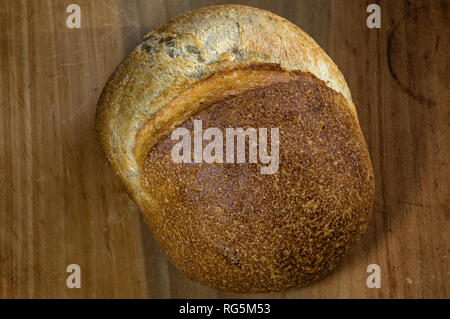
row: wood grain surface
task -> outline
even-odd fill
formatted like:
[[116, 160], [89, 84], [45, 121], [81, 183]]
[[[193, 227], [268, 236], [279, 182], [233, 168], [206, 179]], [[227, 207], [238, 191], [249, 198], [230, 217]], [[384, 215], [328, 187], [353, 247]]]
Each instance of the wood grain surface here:
[[[0, 297], [51, 298], [127, 298], [238, 297], [315, 298], [373, 297], [380, 298], [450, 298], [449, 244], [450, 193], [449, 189], [450, 85], [449, 1], [378, 1], [382, 11], [382, 29], [369, 29], [366, 25], [366, 6], [373, 1], [328, 1], [324, 0], [272, 1], [247, 1], [242, 3], [269, 10], [290, 20], [310, 34], [333, 59], [345, 75], [357, 107], [361, 126], [370, 150], [376, 178], [376, 202], [367, 234], [352, 253], [335, 272], [310, 287], [263, 295], [239, 295], [218, 291], [189, 280], [169, 263], [158, 247], [134, 204], [110, 168], [96, 140], [94, 128], [96, 103], [104, 84], [123, 58], [139, 43], [145, 33], [186, 11], [227, 1], [112, 1], [50, 0], [28, 1], [0, 0]], [[71, 3], [80, 4], [82, 17], [80, 29], [68, 29], [66, 7]], [[68, 289], [66, 266], [73, 263], [81, 265], [81, 289]], [[366, 285], [368, 264], [378, 264], [381, 268], [381, 289], [369, 289]]]

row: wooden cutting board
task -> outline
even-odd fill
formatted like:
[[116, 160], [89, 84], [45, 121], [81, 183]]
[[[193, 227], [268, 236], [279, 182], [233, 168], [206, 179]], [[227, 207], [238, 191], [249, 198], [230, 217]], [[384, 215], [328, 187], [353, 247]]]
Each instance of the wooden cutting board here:
[[[227, 1], [80, 1], [30, 1], [0, 0], [0, 293], [0, 297], [93, 297], [161, 297], [249, 297], [215, 290], [189, 280], [169, 263], [158, 247], [134, 204], [110, 168], [96, 140], [94, 129], [96, 103], [104, 84], [123, 58], [139, 43], [145, 33], [186, 11]], [[352, 91], [362, 129], [370, 150], [376, 178], [376, 202], [368, 231], [353, 253], [331, 275], [307, 288], [256, 296], [290, 298], [343, 297], [412, 298], [450, 298], [449, 248], [450, 188], [449, 144], [450, 130], [450, 78], [449, 1], [380, 1], [382, 25], [380, 29], [369, 29], [366, 25], [368, 1], [297, 0], [293, 1], [248, 1], [243, 3], [272, 11], [290, 20], [308, 32], [325, 50], [342, 70]], [[81, 29], [71, 29], [66, 26], [66, 6], [75, 2], [81, 7]], [[77, 263], [81, 269], [81, 288], [68, 289], [66, 266]], [[381, 271], [381, 288], [367, 288], [368, 264], [379, 264]]]

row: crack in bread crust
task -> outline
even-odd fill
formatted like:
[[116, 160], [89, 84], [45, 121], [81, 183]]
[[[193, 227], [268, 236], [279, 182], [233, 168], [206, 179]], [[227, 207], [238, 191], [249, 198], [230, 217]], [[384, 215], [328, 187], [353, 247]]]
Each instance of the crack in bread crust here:
[[[189, 117], [208, 105], [227, 97], [236, 95], [255, 88], [260, 87], [267, 86], [274, 83], [279, 83], [291, 81], [297, 79], [305, 79], [305, 73], [298, 71], [289, 71], [283, 70], [278, 64], [250, 64], [215, 73], [204, 79], [195, 83], [186, 89], [163, 108], [161, 109], [145, 123], [136, 135], [136, 141], [134, 147], [134, 154], [138, 168], [142, 167], [145, 156], [151, 148], [162, 136], [166, 135], [179, 125], [185, 122]], [[356, 119], [356, 113], [354, 113], [352, 108], [348, 108], [352, 111]], [[322, 81], [312, 76], [317, 81], [323, 83]], [[342, 103], [346, 104], [345, 98]]]

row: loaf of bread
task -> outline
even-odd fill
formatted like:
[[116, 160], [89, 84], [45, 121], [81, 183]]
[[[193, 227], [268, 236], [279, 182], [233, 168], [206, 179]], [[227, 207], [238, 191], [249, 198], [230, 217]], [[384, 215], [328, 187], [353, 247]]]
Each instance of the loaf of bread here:
[[[304, 286], [328, 274], [350, 250], [365, 231], [373, 207], [374, 181], [370, 159], [347, 83], [338, 68], [314, 40], [292, 23], [267, 11], [240, 5], [206, 7], [183, 15], [146, 35], [144, 40], [120, 65], [108, 81], [99, 100], [96, 121], [98, 136], [111, 165], [140, 209], [156, 240], [170, 261], [190, 278], [220, 289], [239, 292], [265, 292]], [[215, 161], [195, 161], [194, 147], [182, 163], [173, 159], [174, 146], [181, 140], [174, 139], [174, 132], [191, 132], [194, 140], [197, 125], [223, 132], [225, 146], [226, 130], [230, 128], [254, 129], [261, 145], [263, 133], [267, 135], [267, 151], [278, 152], [275, 170], [267, 172], [268, 163], [262, 157], [250, 162], [252, 147], [249, 134], [244, 154], [244, 162], [231, 162], [233, 147], [221, 154], [215, 149]], [[202, 140], [198, 146], [205, 146], [208, 141]]]

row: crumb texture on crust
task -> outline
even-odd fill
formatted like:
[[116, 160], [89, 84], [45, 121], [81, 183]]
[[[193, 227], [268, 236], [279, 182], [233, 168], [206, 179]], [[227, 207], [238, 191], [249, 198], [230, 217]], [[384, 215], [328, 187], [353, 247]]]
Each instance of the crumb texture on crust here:
[[280, 165], [278, 173], [271, 175], [260, 175], [260, 164], [175, 164], [171, 158], [171, 150], [176, 141], [171, 140], [170, 135], [163, 138], [148, 152], [141, 178], [144, 189], [156, 202], [157, 210], [143, 212], [151, 227], [155, 237], [171, 261], [191, 278], [217, 288], [241, 292], [264, 292], [302, 286], [320, 278], [335, 268], [338, 262], [347, 254], [364, 231], [371, 213], [374, 186], [371, 165], [365, 142], [352, 113], [347, 109], [342, 96], [325, 86], [313, 76], [305, 75], [292, 81], [255, 89], [216, 103], [196, 114], [181, 126], [193, 131], [193, 119], [203, 120], [203, 128], [216, 127], [224, 131], [226, 127], [280, 128]]
[[187, 13], [172, 20], [167, 24], [147, 34], [144, 40], [121, 64], [106, 85], [99, 100], [97, 114], [97, 128], [101, 142], [108, 158], [115, 171], [122, 179], [133, 198], [138, 202], [152, 200], [143, 193], [139, 183], [139, 167], [133, 153], [136, 134], [153, 115], [193, 84], [219, 71], [246, 65], [266, 63], [277, 64], [283, 69], [288, 71], [297, 70], [313, 74], [347, 99], [347, 106], [354, 111], [349, 89], [339, 69], [314, 40], [299, 28], [287, 20], [267, 11], [240, 5], [226, 5], [206, 8]]

